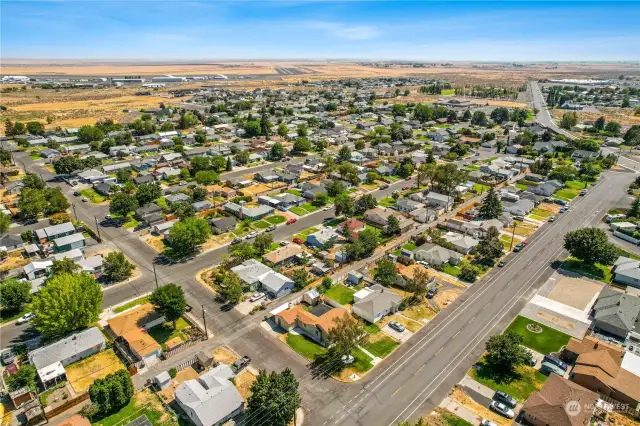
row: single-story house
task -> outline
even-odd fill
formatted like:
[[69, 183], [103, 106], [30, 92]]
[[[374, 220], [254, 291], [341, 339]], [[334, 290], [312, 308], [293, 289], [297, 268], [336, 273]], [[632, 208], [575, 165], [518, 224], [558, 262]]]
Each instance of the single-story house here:
[[168, 196], [165, 197], [165, 198], [169, 206], [170, 206], [177, 203], [187, 202], [191, 200], [191, 197], [186, 194], [182, 193], [178, 193]]
[[327, 244], [333, 241], [334, 243], [338, 240], [339, 236], [336, 231], [330, 228], [323, 228], [307, 236], [306, 241], [308, 245], [318, 248], [323, 248]]
[[442, 265], [446, 263], [449, 263], [456, 266], [464, 256], [459, 253], [432, 243], [427, 243], [413, 250], [413, 258], [417, 261], [424, 261], [432, 265]]
[[222, 218], [212, 219], [211, 218], [210, 223], [213, 233], [217, 235], [221, 234], [235, 230], [237, 224], [237, 220], [233, 217], [226, 217]]
[[533, 201], [525, 199], [521, 199], [516, 202], [503, 202], [503, 210], [514, 215], [518, 215], [523, 216], [527, 214], [536, 207]]
[[58, 378], [66, 374], [64, 367], [78, 361], [84, 359], [105, 349], [106, 345], [104, 337], [98, 328], [92, 326], [91, 328], [72, 334], [49, 345], [38, 348], [29, 352], [28, 357], [29, 361], [36, 369], [39, 378], [41, 382], [45, 387], [58, 382]]
[[[395, 284], [403, 288], [407, 286], [411, 280], [413, 280], [417, 271], [420, 271], [424, 273], [428, 273], [428, 269], [421, 265], [417, 264], [413, 264], [408, 266], [402, 267], [399, 268], [398, 273], [396, 277]], [[435, 284], [435, 280], [431, 282]]]
[[431, 191], [426, 195], [426, 201], [430, 207], [442, 207], [447, 210], [451, 210], [453, 207], [455, 199], [452, 197], [442, 194]]
[[231, 271], [237, 274], [240, 279], [244, 284], [246, 288], [252, 291], [257, 289], [260, 284], [260, 278], [273, 270], [271, 268], [254, 259], [249, 259], [241, 264], [231, 268]]
[[191, 204], [192, 207], [195, 212], [198, 212], [213, 208], [213, 204], [209, 201], [208, 200], [204, 200], [202, 201], [196, 202]]
[[366, 229], [365, 223], [355, 218], [350, 218], [340, 223], [336, 228], [336, 231], [340, 234], [345, 235], [346, 232], [353, 236], [357, 236], [358, 233]]
[[35, 231], [37, 239], [42, 242], [47, 241], [52, 241], [58, 238], [70, 235], [76, 232], [75, 228], [71, 222], [67, 222], [60, 224], [38, 229]]
[[611, 272], [614, 274], [614, 281], [632, 286], [633, 287], [640, 288], [640, 261], [623, 256], [619, 256], [615, 262]]
[[6, 235], [0, 239], [0, 251], [11, 252], [20, 249], [24, 247], [24, 242], [20, 236], [12, 235]]
[[413, 225], [413, 221], [410, 219], [397, 213], [390, 209], [380, 207], [376, 207], [365, 212], [364, 217], [364, 221], [378, 228], [383, 228], [387, 225], [389, 216], [393, 215], [398, 219], [400, 226], [401, 232], [405, 232], [410, 229]]
[[259, 281], [262, 289], [272, 298], [278, 298], [286, 295], [292, 292], [295, 287], [295, 283], [289, 278], [280, 273], [270, 270], [269, 272], [260, 277]]
[[73, 249], [85, 247], [85, 236], [81, 233], [76, 233], [69, 235], [65, 236], [55, 239], [53, 242], [57, 252], [63, 252], [68, 251]]
[[151, 174], [147, 174], [145, 175], [141, 175], [134, 178], [133, 179], [134, 185], [139, 186], [143, 184], [146, 184], [155, 182], [155, 177]]
[[364, 288], [354, 294], [354, 302], [352, 306], [353, 314], [371, 323], [375, 323], [387, 315], [397, 312], [399, 306], [402, 301], [402, 297], [393, 291], [378, 284]]
[[414, 211], [424, 207], [422, 203], [405, 198], [397, 199], [395, 207], [399, 210], [406, 213], [410, 213]]
[[602, 289], [590, 313], [595, 331], [602, 331], [625, 340], [631, 332], [637, 332], [636, 328], [640, 321], [640, 297], [630, 294], [626, 294], [607, 286]]
[[335, 319], [348, 315], [348, 311], [343, 308], [329, 306], [325, 304], [318, 304], [307, 311], [300, 305], [296, 305], [280, 312], [274, 316], [274, 320], [278, 325], [286, 330], [291, 330], [295, 328], [303, 331], [306, 336], [324, 346], [328, 346], [329, 342], [329, 331], [335, 327]]
[[40, 261], [35, 261], [28, 264], [23, 267], [23, 272], [28, 280], [34, 280], [40, 277], [48, 275], [50, 269], [53, 263], [51, 260], [44, 260]]
[[271, 215], [274, 213], [274, 209], [272, 207], [264, 205], [260, 205], [256, 207], [244, 207], [232, 202], [229, 202], [223, 205], [224, 210], [235, 215], [237, 217], [241, 219], [259, 220], [263, 218]]
[[165, 323], [165, 317], [160, 313], [156, 311], [151, 303], [146, 303], [124, 312], [106, 321], [108, 325], [107, 331], [115, 337], [121, 344], [125, 344], [136, 359], [135, 361], [143, 361], [148, 366], [157, 363], [162, 353], [162, 348], [148, 333], [149, 328]]
[[295, 244], [289, 244], [279, 248], [264, 255], [263, 258], [264, 261], [268, 261], [276, 267], [283, 265], [292, 261], [299, 255], [305, 251], [299, 245]]
[[444, 236], [445, 240], [453, 245], [456, 251], [464, 254], [468, 254], [473, 248], [479, 244], [479, 241], [469, 236], [453, 232], [447, 232]]
[[299, 206], [305, 203], [306, 201], [304, 198], [290, 193], [284, 193], [273, 196], [278, 200], [281, 206], [288, 207]]

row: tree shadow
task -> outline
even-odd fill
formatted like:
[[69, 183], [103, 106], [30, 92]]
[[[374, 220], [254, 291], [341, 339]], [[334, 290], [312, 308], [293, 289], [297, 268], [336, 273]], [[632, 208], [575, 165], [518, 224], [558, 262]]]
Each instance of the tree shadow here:
[[310, 365], [312, 377], [315, 379], [325, 379], [331, 377], [332, 375], [339, 374], [346, 366], [341, 360], [341, 354], [335, 350], [331, 349], [324, 354], [316, 356], [314, 361]]
[[487, 380], [491, 380], [499, 384], [508, 384], [522, 379], [521, 374], [514, 370], [509, 369], [502, 366], [492, 365], [483, 360], [482, 360], [475, 364], [476, 374], [477, 378]]

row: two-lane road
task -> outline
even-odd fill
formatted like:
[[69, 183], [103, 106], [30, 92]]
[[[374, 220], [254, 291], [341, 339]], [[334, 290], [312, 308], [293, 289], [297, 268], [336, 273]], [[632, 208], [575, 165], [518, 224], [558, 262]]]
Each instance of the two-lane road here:
[[533, 100], [533, 107], [538, 109], [539, 111], [535, 118], [537, 122], [550, 129], [571, 139], [576, 139], [576, 137], [570, 133], [556, 125], [551, 116], [549, 111], [546, 106], [546, 102], [537, 82], [532, 80], [529, 84], [530, 84]]

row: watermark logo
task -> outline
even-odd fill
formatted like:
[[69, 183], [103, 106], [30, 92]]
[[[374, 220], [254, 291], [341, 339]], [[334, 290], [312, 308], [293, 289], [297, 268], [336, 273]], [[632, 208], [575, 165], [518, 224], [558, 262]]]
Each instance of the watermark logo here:
[[572, 400], [568, 401], [565, 405], [565, 409], [566, 413], [570, 416], [576, 416], [580, 414], [581, 410], [582, 410], [581, 405], [578, 401]]

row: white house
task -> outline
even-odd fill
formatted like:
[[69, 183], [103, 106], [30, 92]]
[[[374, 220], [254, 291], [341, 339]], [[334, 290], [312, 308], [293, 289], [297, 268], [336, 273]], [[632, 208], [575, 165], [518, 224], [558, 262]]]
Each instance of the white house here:
[[399, 306], [402, 301], [402, 297], [393, 291], [378, 284], [363, 289], [354, 294], [354, 302], [352, 306], [353, 314], [371, 323], [375, 323], [387, 315], [397, 312]]

